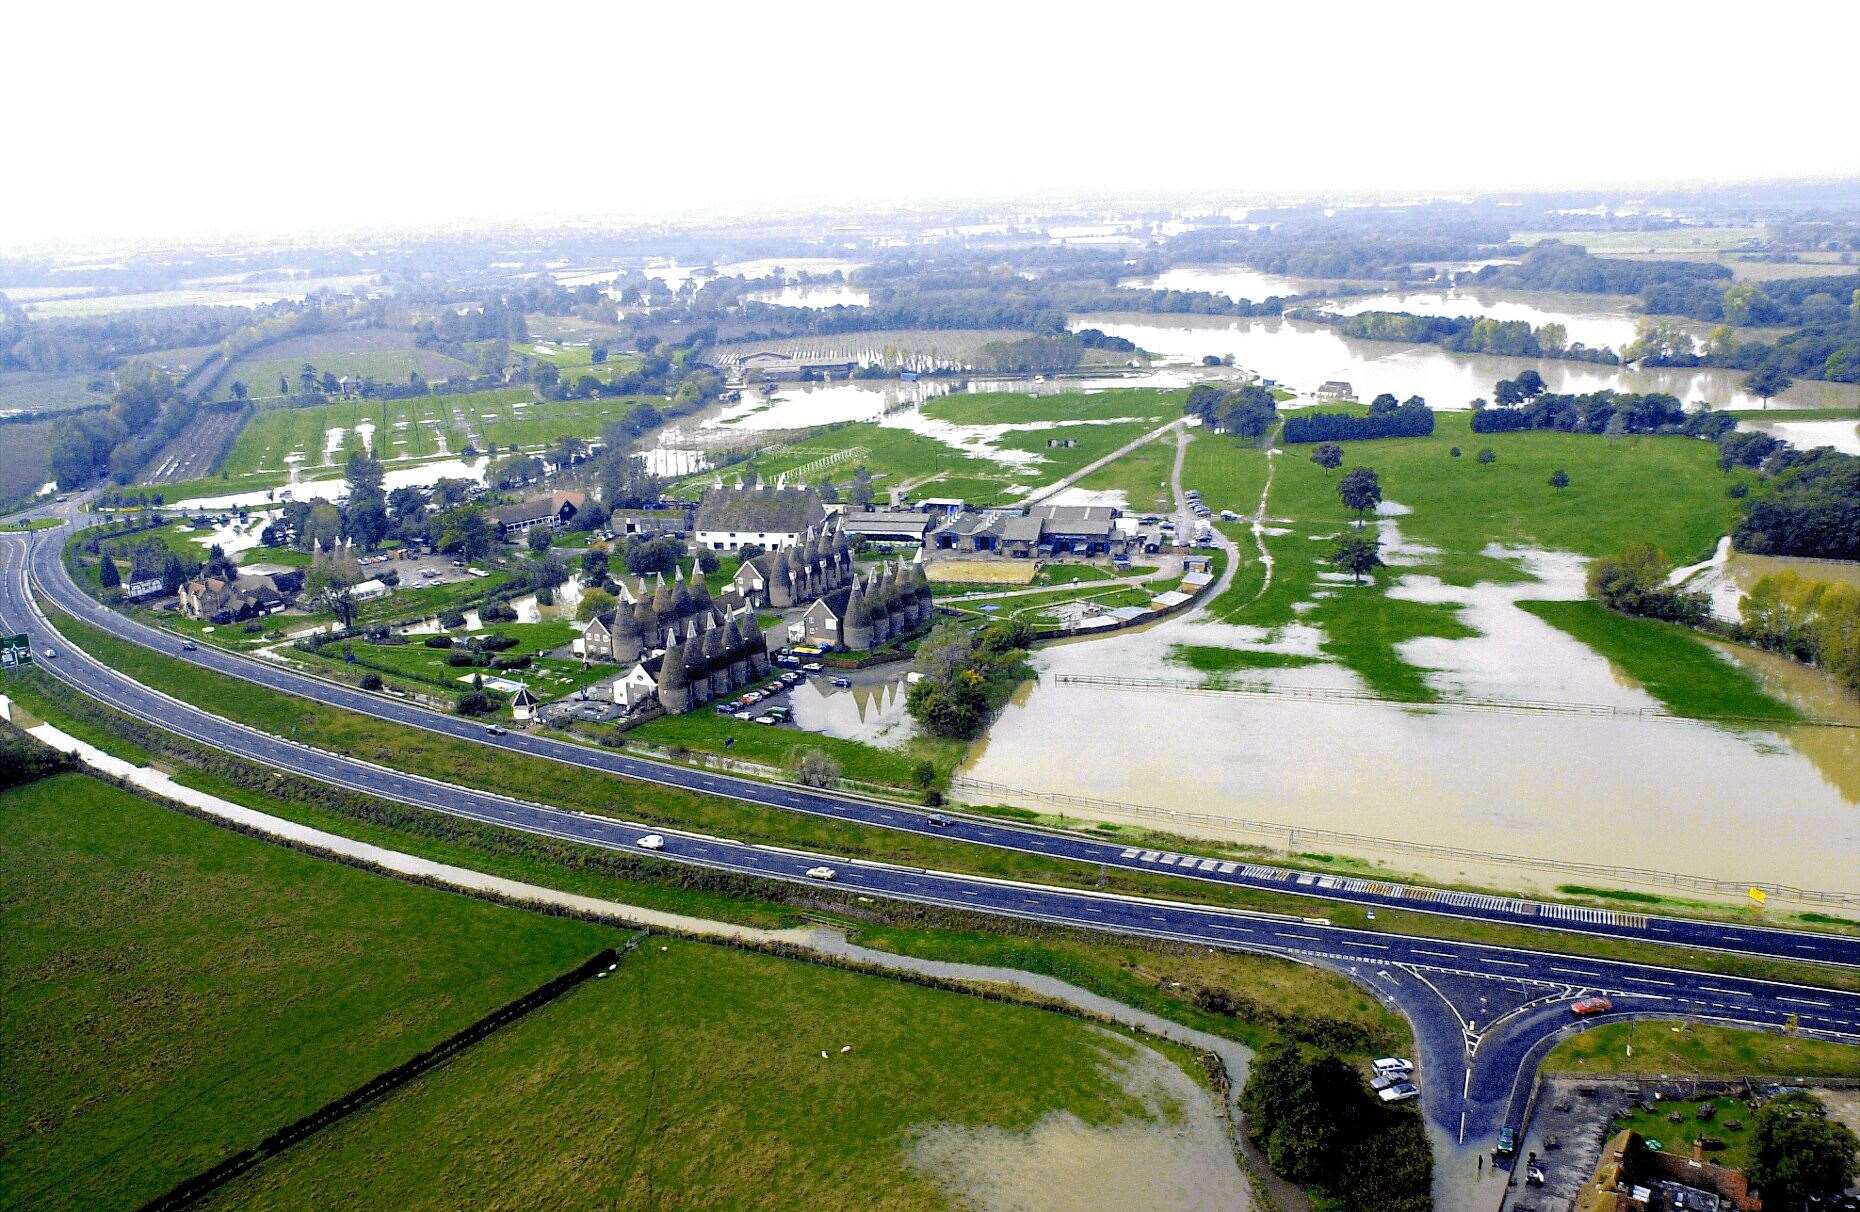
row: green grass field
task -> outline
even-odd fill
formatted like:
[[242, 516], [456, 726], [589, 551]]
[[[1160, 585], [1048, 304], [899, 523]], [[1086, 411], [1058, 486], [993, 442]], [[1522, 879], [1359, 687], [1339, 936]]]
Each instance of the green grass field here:
[[[1183, 487], [1200, 491], [1204, 502], [1213, 510], [1230, 510], [1244, 516], [1253, 514], [1258, 508], [1268, 472], [1268, 456], [1263, 448], [1203, 430], [1192, 430], [1193, 437], [1184, 459]], [[1275, 457], [1282, 459], [1293, 457], [1292, 451]]]
[[0, 870], [9, 895], [0, 903], [7, 1055], [0, 1115], [0, 1205], [17, 1208], [131, 1208], [575, 964], [611, 941], [613, 932], [399, 883], [219, 829], [83, 776], [65, 775], [0, 794]]
[[846, 778], [915, 790], [914, 771], [920, 762], [929, 761], [945, 779], [966, 752], [966, 745], [921, 735], [895, 749], [786, 728], [772, 727], [719, 715], [711, 710], [700, 710], [677, 716], [665, 716], [649, 721], [626, 733], [628, 739], [668, 749], [679, 747], [719, 754], [784, 770], [800, 753], [816, 749], [838, 761]]
[[1127, 513], [1166, 512], [1172, 509], [1173, 499], [1170, 484], [1176, 446], [1172, 437], [1166, 436], [1146, 444], [1081, 479], [1074, 487], [1093, 492], [1116, 491], [1123, 493]]
[[[598, 664], [584, 670], [579, 659], [541, 656], [547, 651], [566, 647], [577, 634], [566, 620], [530, 624], [500, 624], [469, 635], [502, 634], [518, 640], [515, 646], [493, 654], [505, 658], [531, 656], [532, 664], [528, 668], [496, 671], [485, 665], [458, 667], [449, 665], [446, 658], [452, 650], [426, 647], [420, 635], [403, 645], [386, 645], [359, 641], [326, 645], [308, 656], [312, 661], [349, 665], [345, 649], [355, 656], [354, 668], [379, 672], [392, 684], [455, 695], [465, 690], [473, 673], [525, 683], [546, 703], [615, 674], [615, 666]], [[459, 630], [453, 637], [462, 641], [468, 634]]]
[[1675, 625], [1617, 614], [1592, 601], [1524, 601], [1519, 606], [1593, 648], [1675, 714], [1702, 717], [1737, 717], [1785, 721], [1799, 718], [1795, 709], [1763, 692], [1755, 676], [1723, 656], [1689, 630]]
[[[766, 481], [823, 457], [859, 446], [866, 452], [828, 469], [826, 473], [843, 488], [860, 463], [869, 468], [881, 502], [890, 486], [934, 478], [913, 491], [912, 496], [955, 497], [979, 503], [1004, 502], [1065, 476], [1117, 449], [1180, 411], [1180, 393], [1138, 390], [1086, 396], [1076, 393], [1042, 396], [1003, 394], [948, 396], [925, 406], [926, 416], [965, 425], [1058, 423], [1052, 428], [1003, 433], [995, 444], [1002, 450], [1025, 452], [1035, 457], [1023, 465], [969, 454], [938, 439], [901, 428], [862, 422], [829, 427], [752, 461], [758, 474]], [[675, 492], [693, 499], [712, 483], [711, 472], [683, 480]], [[1071, 449], [1048, 446], [1054, 439], [1077, 442]], [[1126, 416], [1142, 419], [1118, 423], [1101, 423]]]
[[1558, 1045], [1544, 1060], [1544, 1071], [1605, 1074], [1658, 1072], [1676, 1075], [1723, 1076], [1768, 1075], [1795, 1077], [1860, 1077], [1860, 1047], [1769, 1032], [1687, 1023], [1683, 1031], [1675, 1031], [1676, 1022], [1646, 1021], [1606, 1024], [1580, 1033]]
[[1150, 1119], [1151, 1112], [1118, 1082], [1114, 1069], [1142, 1045], [1063, 1015], [790, 960], [678, 940], [651, 940], [604, 981], [592, 982], [390, 1098], [226, 1188], [210, 1206], [223, 1208], [692, 1207], [830, 1207], [941, 1208], [949, 1205], [936, 1180], [907, 1161], [914, 1131], [942, 1123], [1023, 1131], [1048, 1112], [1065, 1110], [1094, 1125]]
[[231, 383], [243, 381], [253, 399], [279, 395], [279, 378], [287, 379], [290, 391], [297, 391], [301, 369], [306, 363], [338, 377], [371, 377], [384, 384], [405, 384], [416, 368], [429, 381], [468, 377], [474, 372], [466, 364], [435, 350], [416, 347], [412, 333], [380, 329], [346, 330], [295, 337], [254, 351], [250, 356], [238, 359], [219, 379], [214, 398], [231, 399]]

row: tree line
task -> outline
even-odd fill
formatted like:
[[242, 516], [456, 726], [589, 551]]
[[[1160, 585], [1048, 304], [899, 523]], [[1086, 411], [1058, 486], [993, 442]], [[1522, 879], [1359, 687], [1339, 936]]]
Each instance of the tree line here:
[[1302, 308], [1289, 313], [1293, 318], [1334, 326], [1342, 335], [1364, 339], [1435, 345], [1454, 351], [1512, 356], [1547, 357], [1617, 365], [1621, 359], [1612, 349], [1588, 347], [1581, 342], [1569, 343], [1565, 326], [1553, 323], [1535, 327], [1525, 321], [1503, 321], [1488, 317], [1463, 316], [1451, 317], [1421, 315], [1407, 312], [1369, 311], [1346, 315], [1317, 308]]
[[1287, 417], [1282, 436], [1284, 443], [1292, 444], [1401, 437], [1428, 437], [1435, 431], [1435, 416], [1422, 397], [1414, 396], [1398, 403], [1392, 394], [1383, 393], [1372, 402], [1366, 415], [1343, 412], [1296, 413]]

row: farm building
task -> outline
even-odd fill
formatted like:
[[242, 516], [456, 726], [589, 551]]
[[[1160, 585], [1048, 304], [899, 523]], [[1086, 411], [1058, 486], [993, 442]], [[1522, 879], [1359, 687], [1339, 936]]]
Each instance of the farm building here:
[[932, 617], [932, 594], [921, 561], [908, 565], [882, 566], [864, 579], [817, 598], [788, 630], [791, 639], [862, 652], [894, 638], [920, 631]]
[[718, 487], [707, 490], [700, 501], [693, 526], [698, 546], [715, 551], [735, 551], [748, 544], [770, 551], [794, 546], [825, 522], [827, 513], [818, 494], [811, 489], [778, 487]]
[[850, 538], [862, 538], [878, 542], [902, 542], [923, 544], [933, 520], [921, 512], [909, 510], [888, 510], [884, 511], [845, 511], [839, 515], [839, 530]]
[[682, 536], [690, 532], [692, 519], [691, 509], [682, 507], [659, 509], [620, 508], [611, 511], [608, 528], [615, 536], [658, 536], [663, 535]]
[[854, 564], [850, 541], [844, 532], [837, 529], [816, 534], [809, 531], [797, 545], [759, 555], [743, 562], [732, 581], [732, 590], [751, 606], [787, 609], [851, 584]]
[[1321, 384], [1316, 393], [1318, 399], [1329, 401], [1347, 400], [1355, 398], [1352, 385], [1349, 381], [1337, 380], [1329, 380]]
[[559, 491], [543, 496], [538, 496], [512, 504], [494, 507], [486, 511], [486, 519], [498, 528], [500, 535], [525, 534], [534, 526], [542, 526], [553, 529], [566, 525], [586, 503], [586, 494], [576, 491]]
[[735, 591], [714, 598], [695, 559], [688, 580], [682, 568], [675, 569], [673, 581], [668, 584], [661, 573], [651, 585], [642, 579], [617, 582], [617, 608], [598, 615], [588, 622], [576, 647], [584, 658], [628, 664], [639, 659], [640, 653], [651, 646], [648, 641], [671, 630], [682, 632], [705, 621], [720, 623], [751, 608]]
[[179, 604], [183, 613], [194, 619], [220, 624], [244, 620], [275, 612], [292, 604], [302, 584], [302, 574], [295, 573], [275, 577], [244, 574], [229, 580], [216, 577], [198, 578], [184, 582], [179, 588]]

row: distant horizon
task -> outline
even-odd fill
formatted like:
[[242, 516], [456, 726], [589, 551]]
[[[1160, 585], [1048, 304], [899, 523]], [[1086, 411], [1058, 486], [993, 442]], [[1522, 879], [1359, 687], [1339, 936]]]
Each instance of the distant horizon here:
[[753, 227], [757, 224], [840, 218], [889, 220], [973, 211], [994, 215], [1015, 211], [1049, 218], [1076, 209], [1105, 219], [1122, 212], [1165, 209], [1175, 213], [1315, 205], [1385, 207], [1465, 201], [1504, 204], [1512, 199], [1593, 198], [1593, 204], [1619, 206], [1640, 200], [1663, 205], [1672, 194], [1700, 195], [1756, 188], [1850, 187], [1860, 206], [1860, 172], [1848, 174], [1677, 179], [1572, 184], [1551, 188], [1332, 190], [1275, 190], [1247, 194], [1188, 188], [1157, 193], [1109, 188], [1088, 191], [879, 199], [860, 204], [773, 203], [761, 208], [683, 207], [653, 213], [585, 212], [541, 208], [525, 213], [465, 215], [228, 231], [95, 232], [14, 241], [0, 228], [0, 257], [21, 260], [66, 258], [103, 253], [145, 254], [170, 249], [313, 247], [369, 239], [397, 240], [503, 234], [620, 233], [660, 227], [674, 229]]

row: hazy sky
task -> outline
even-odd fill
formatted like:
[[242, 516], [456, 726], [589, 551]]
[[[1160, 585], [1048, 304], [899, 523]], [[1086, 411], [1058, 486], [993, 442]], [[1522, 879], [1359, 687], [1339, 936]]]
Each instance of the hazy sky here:
[[1431, 191], [1860, 174], [1852, 50], [1860, 41], [1860, 3], [1737, 4], [1279, 4], [753, 3], [580, 4], [374, 3], [106, 5], [66, 0], [9, 13], [0, 111], [0, 245], [95, 237], [270, 233], [479, 220], [657, 216], [1077, 191], [1253, 193]]

